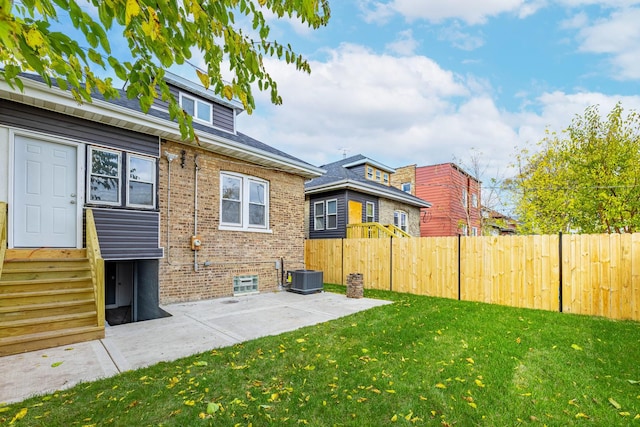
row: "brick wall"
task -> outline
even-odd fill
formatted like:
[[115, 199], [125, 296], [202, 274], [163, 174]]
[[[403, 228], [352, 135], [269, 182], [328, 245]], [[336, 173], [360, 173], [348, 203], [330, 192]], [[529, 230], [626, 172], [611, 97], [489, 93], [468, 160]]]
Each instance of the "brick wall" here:
[[391, 186], [402, 189], [402, 184], [409, 182], [411, 183], [411, 190], [410, 194], [416, 195], [415, 191], [416, 185], [416, 164], [397, 168], [395, 170], [396, 172], [391, 175], [390, 180]]
[[[158, 187], [161, 218], [161, 246], [165, 247], [165, 258], [160, 261], [160, 302], [165, 303], [205, 299], [233, 295], [233, 276], [258, 275], [258, 291], [273, 291], [278, 288], [281, 272], [276, 269], [276, 262], [284, 258], [284, 270], [301, 269], [304, 265], [304, 178], [288, 173], [261, 167], [200, 149], [166, 141], [162, 146], [162, 154], [166, 151], [179, 156], [170, 164], [171, 191], [168, 206], [168, 160], [163, 156], [159, 162], [160, 170]], [[220, 192], [220, 171], [236, 172], [269, 181], [269, 222], [271, 233], [219, 230]], [[191, 237], [194, 233], [195, 157], [197, 153], [199, 166], [197, 200], [198, 205], [197, 232], [202, 241], [201, 249], [197, 253], [197, 272], [194, 263], [194, 253], [191, 249]], [[185, 165], [183, 169], [180, 155], [182, 150], [186, 150]]]
[[420, 208], [385, 199], [379, 199], [379, 222], [384, 225], [389, 224], [394, 224], [394, 211], [401, 210], [407, 213], [408, 234], [415, 237], [420, 237]]

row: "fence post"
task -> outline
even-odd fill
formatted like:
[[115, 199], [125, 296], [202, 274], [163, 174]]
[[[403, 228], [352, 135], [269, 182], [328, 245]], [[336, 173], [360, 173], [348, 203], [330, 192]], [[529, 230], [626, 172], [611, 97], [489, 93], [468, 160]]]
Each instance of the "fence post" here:
[[559, 233], [559, 312], [562, 313], [563, 311], [563, 264], [562, 237], [563, 235], [561, 231]]
[[341, 241], [341, 277], [342, 285], [345, 285], [345, 281], [344, 264], [344, 238], [342, 238]]
[[458, 282], [458, 300], [461, 300], [461, 234], [458, 234], [458, 252], [457, 256]]
[[389, 290], [393, 292], [393, 236], [389, 237], [390, 241], [389, 254], [390, 274], [389, 278], [390, 280], [390, 285]]

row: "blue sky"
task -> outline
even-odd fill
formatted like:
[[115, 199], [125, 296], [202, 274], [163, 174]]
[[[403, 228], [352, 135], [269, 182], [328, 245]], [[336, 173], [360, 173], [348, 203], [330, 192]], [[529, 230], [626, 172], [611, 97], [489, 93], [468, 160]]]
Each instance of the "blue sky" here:
[[[513, 175], [512, 163], [517, 152], [525, 146], [533, 150], [547, 129], [559, 132], [590, 105], [598, 105], [603, 116], [619, 101], [626, 110], [640, 110], [640, 0], [330, 0], [332, 15], [328, 26], [314, 31], [293, 19], [270, 19], [271, 38], [289, 44], [311, 61], [312, 73], [308, 76], [281, 61], [266, 59], [266, 68], [277, 81], [284, 105], [272, 106], [268, 93], [256, 93], [256, 111], [239, 115], [238, 130], [317, 166], [338, 160], [344, 155], [362, 154], [391, 167], [455, 162], [471, 171], [474, 157], [478, 161], [480, 177], [489, 191], [491, 179], [503, 179]], [[171, 70], [198, 82], [191, 66]]]
[[473, 156], [480, 159], [483, 182], [512, 175], [511, 165], [518, 147], [534, 147], [547, 129], [560, 131], [588, 106], [597, 104], [604, 115], [619, 101], [627, 110], [640, 109], [640, 0], [566, 0], [556, 1], [496, 0], [474, 1], [377, 0], [335, 1], [330, 1], [332, 16], [328, 27], [313, 31], [292, 20], [271, 20], [273, 39], [290, 42], [296, 50], [311, 60], [312, 72], [309, 77], [282, 63], [267, 61], [268, 71], [278, 80], [284, 106], [271, 106], [266, 95], [258, 95], [256, 112], [240, 116], [239, 130], [318, 166], [339, 159], [344, 155], [363, 154], [393, 167], [432, 164], [453, 161], [469, 165]]

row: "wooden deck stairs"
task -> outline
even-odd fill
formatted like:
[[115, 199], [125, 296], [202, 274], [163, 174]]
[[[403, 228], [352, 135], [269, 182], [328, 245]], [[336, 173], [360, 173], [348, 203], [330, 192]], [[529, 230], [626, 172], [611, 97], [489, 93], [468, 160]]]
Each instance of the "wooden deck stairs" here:
[[44, 248], [23, 250], [7, 249], [4, 258], [4, 263], [0, 265], [0, 356], [75, 343], [104, 337], [104, 308], [100, 307], [93, 281], [91, 264], [86, 249], [48, 249]]

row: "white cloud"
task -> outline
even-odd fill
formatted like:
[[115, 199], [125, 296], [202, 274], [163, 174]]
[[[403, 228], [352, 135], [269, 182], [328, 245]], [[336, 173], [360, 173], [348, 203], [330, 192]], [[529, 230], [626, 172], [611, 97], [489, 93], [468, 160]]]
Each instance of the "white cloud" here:
[[399, 33], [397, 39], [393, 42], [389, 43], [385, 46], [386, 50], [394, 54], [402, 56], [409, 56], [414, 54], [416, 49], [419, 45], [418, 41], [413, 37], [413, 33], [411, 29], [409, 29]]
[[601, 19], [590, 25], [583, 27], [577, 35], [580, 42], [580, 51], [588, 53], [607, 54], [613, 67], [611, 74], [620, 79], [640, 79], [640, 62], [638, 58], [640, 54], [640, 25], [640, 8], [632, 8], [614, 11], [608, 17]]
[[463, 31], [458, 23], [456, 22], [451, 25], [443, 28], [439, 31], [438, 39], [450, 42], [453, 46], [462, 50], [469, 51], [474, 50], [484, 45], [484, 39], [482, 35], [472, 35], [467, 31]]
[[401, 14], [408, 21], [423, 19], [432, 22], [441, 22], [447, 19], [458, 19], [470, 24], [484, 24], [488, 18], [504, 13], [513, 13], [522, 18], [534, 13], [545, 3], [541, 1], [511, 0], [488, 0], [478, 1], [458, 0], [436, 1], [412, 0], [394, 0], [388, 3], [378, 2], [367, 2], [370, 19], [387, 19], [393, 12]]

